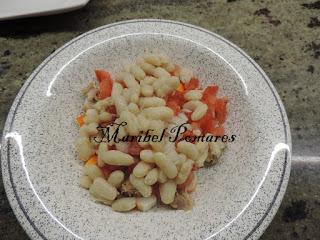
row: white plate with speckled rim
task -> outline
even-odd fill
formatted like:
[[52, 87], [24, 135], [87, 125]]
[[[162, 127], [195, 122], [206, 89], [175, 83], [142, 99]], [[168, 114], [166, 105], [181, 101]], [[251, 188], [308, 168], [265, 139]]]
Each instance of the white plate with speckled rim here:
[[[8, 115], [3, 134], [1, 153], [2, 174], [7, 195], [14, 212], [24, 229], [32, 239], [211, 239], [257, 239], [267, 227], [278, 209], [286, 188], [290, 172], [290, 156], [291, 142], [289, 126], [284, 107], [274, 87], [266, 75], [252, 59], [236, 46], [218, 35], [201, 28], [188, 24], [165, 20], [142, 19], [115, 23], [97, 28], [74, 39], [63, 46], [45, 60], [28, 79], [17, 96]], [[73, 143], [79, 131], [73, 120], [83, 104], [79, 91], [93, 76], [93, 70], [99, 68], [107, 69], [115, 74], [125, 62], [133, 60], [139, 55], [154, 50], [167, 54], [174, 62], [192, 69], [203, 85], [215, 83], [220, 87], [222, 95], [227, 95], [230, 99], [228, 119], [226, 123], [226, 133], [237, 135], [236, 141], [229, 144], [220, 162], [213, 167], [201, 169], [198, 173], [199, 185], [194, 195], [195, 205], [192, 211], [173, 210], [157, 207], [146, 213], [135, 211], [128, 213], [113, 212], [109, 207], [91, 201], [87, 191], [77, 186], [81, 173], [81, 163], [76, 156]]]

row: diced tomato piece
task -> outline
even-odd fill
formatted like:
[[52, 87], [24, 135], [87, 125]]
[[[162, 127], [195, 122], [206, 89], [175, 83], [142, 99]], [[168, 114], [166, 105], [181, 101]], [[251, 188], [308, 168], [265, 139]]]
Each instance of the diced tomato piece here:
[[108, 150], [116, 150], [116, 146], [114, 145], [110, 145], [112, 146], [108, 146]]
[[184, 112], [184, 113], [188, 119], [189, 124], [192, 120], [191, 119], [192, 112]]
[[201, 129], [203, 133], [212, 133], [214, 128], [216, 128], [217, 123], [218, 123], [216, 119], [213, 118], [211, 112], [207, 111], [207, 112], [204, 117], [197, 121], [193, 122], [194, 126], [198, 125]]
[[96, 76], [99, 82], [99, 98], [102, 99], [106, 98], [110, 96], [112, 91], [113, 81], [110, 74], [107, 72], [103, 70], [95, 70]]
[[103, 70], [95, 70], [95, 72], [97, 79], [99, 82], [107, 80], [107, 79], [111, 79], [111, 77], [109, 73], [107, 71]]
[[186, 84], [185, 85], [185, 91], [197, 89], [198, 88], [200, 84], [199, 85], [199, 80], [197, 78], [193, 78]]
[[173, 110], [175, 115], [178, 115], [180, 112], [181, 108], [179, 104], [177, 102], [173, 101], [168, 101], [166, 105]]
[[167, 102], [171, 102], [172, 101], [176, 102], [179, 106], [182, 106], [186, 101], [184, 97], [184, 94], [183, 93], [178, 91], [175, 91], [170, 94], [166, 96], [166, 98]]
[[108, 112], [112, 114], [116, 114], [117, 113], [116, 110], [115, 106], [113, 105], [109, 107], [105, 110]]
[[193, 136], [193, 132], [191, 130], [187, 130], [187, 131], [183, 133], [183, 137], [189, 136]]
[[217, 99], [215, 105], [215, 111], [216, 117], [221, 124], [225, 122], [226, 118], [227, 110], [226, 106], [227, 104], [227, 100], [228, 102], [227, 98], [220, 98], [222, 99]]
[[202, 99], [202, 101], [206, 104], [207, 104], [209, 111], [213, 113], [213, 118], [215, 114], [215, 106], [216, 100], [216, 96], [210, 95], [212, 96], [207, 96], [207, 97]]
[[198, 122], [191, 122], [191, 126], [193, 130], [201, 129], [201, 128]]
[[178, 184], [177, 187], [178, 189], [183, 190], [192, 182], [194, 175], [193, 177], [194, 172], [193, 174], [192, 170], [185, 182], [181, 183], [183, 184]]
[[208, 98], [212, 96], [216, 96], [217, 93], [219, 88], [217, 87], [219, 86], [214, 85], [210, 86], [206, 87], [206, 88], [203, 93], [203, 97], [201, 98], [205, 99]]
[[[192, 131], [191, 130], [187, 130], [187, 131], [183, 133], [183, 138], [180, 139], [183, 140], [187, 137], [188, 137], [188, 141], [192, 143], [196, 142], [194, 141], [196, 140], [192, 137], [194, 136]], [[189, 138], [190, 137], [192, 138]]]
[[215, 111], [216, 95], [218, 91], [218, 86], [212, 85], [214, 86], [208, 86], [205, 90], [203, 94], [202, 101], [207, 104], [208, 108], [208, 111], [211, 112], [213, 118], [215, 118]]
[[225, 131], [224, 132], [224, 127], [222, 126], [218, 126], [220, 127], [213, 127], [210, 131], [211, 134], [215, 136], [223, 136]]
[[136, 142], [130, 142], [129, 145], [128, 150], [128, 154], [130, 154], [134, 156], [138, 156], [140, 155], [140, 151], [142, 150], [141, 146]]
[[207, 110], [207, 113], [199, 120], [194, 122], [194, 124], [197, 124], [201, 128], [204, 133], [207, 133], [211, 125], [212, 125], [213, 119], [210, 113]]

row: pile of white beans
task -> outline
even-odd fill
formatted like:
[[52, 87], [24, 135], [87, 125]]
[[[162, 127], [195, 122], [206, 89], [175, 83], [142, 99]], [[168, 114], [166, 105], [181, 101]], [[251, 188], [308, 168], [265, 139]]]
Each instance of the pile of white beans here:
[[[80, 127], [80, 135], [75, 142], [76, 150], [80, 159], [85, 162], [93, 155], [97, 154], [97, 163], [84, 166], [84, 175], [81, 179], [80, 184], [83, 188], [89, 189], [91, 196], [97, 201], [111, 206], [113, 210], [122, 212], [131, 210], [136, 208], [142, 211], [147, 211], [156, 205], [157, 200], [168, 205], [172, 205], [178, 192], [177, 185], [184, 183], [193, 170], [194, 165], [199, 168], [204, 166], [204, 161], [215, 161], [221, 156], [224, 145], [220, 142], [200, 142], [193, 143], [185, 141], [180, 141], [176, 144], [167, 140], [170, 135], [165, 135], [164, 140], [160, 142], [144, 142], [138, 143], [142, 149], [137, 163], [137, 158], [128, 154], [128, 143], [124, 142], [116, 143], [112, 141], [107, 143], [98, 143], [93, 141], [93, 137], [99, 137], [98, 125], [113, 120], [117, 123], [128, 122], [125, 127], [120, 128], [118, 137], [120, 138], [126, 135], [137, 136], [141, 131], [154, 130], [153, 134], [160, 134], [164, 128], [169, 128], [178, 124], [186, 122], [187, 118], [184, 112], [192, 112], [191, 118], [194, 122], [200, 119], [206, 114], [208, 107], [205, 103], [201, 102], [203, 91], [199, 89], [188, 91], [184, 96], [187, 101], [183, 106], [181, 113], [176, 116], [171, 108], [167, 107], [164, 97], [174, 91], [180, 83], [188, 83], [193, 76], [192, 72], [185, 68], [181, 67], [177, 75], [173, 76], [169, 73], [175, 70], [175, 66], [165, 55], [148, 54], [133, 64], [125, 66], [123, 71], [116, 78], [113, 84], [111, 96], [101, 100], [97, 99], [98, 87], [91, 83], [84, 91], [86, 98], [83, 108], [84, 125]], [[137, 164], [129, 175], [124, 171], [116, 170], [105, 176], [101, 168], [107, 165], [111, 165], [127, 167], [133, 164]], [[136, 190], [135, 196], [127, 196], [123, 191], [122, 187], [124, 183], [129, 184]], [[195, 173], [192, 181], [185, 189], [186, 193], [194, 191], [198, 181]], [[155, 196], [152, 189], [156, 183], [159, 187], [160, 200]], [[186, 126], [193, 131], [193, 135], [201, 135], [201, 129], [191, 129], [191, 125]], [[114, 115], [105, 110], [111, 106], [115, 106], [116, 114]], [[109, 149], [113, 145], [115, 149]], [[124, 83], [125, 87], [120, 82]]]

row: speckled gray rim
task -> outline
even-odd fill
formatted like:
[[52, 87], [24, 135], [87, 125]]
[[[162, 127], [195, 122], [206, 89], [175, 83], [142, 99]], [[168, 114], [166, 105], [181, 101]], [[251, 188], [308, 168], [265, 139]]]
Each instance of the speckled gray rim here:
[[[162, 22], [170, 24], [175, 24], [201, 31], [226, 43], [232, 48], [238, 51], [242, 55], [250, 61], [250, 62], [263, 77], [272, 92], [282, 117], [283, 126], [285, 139], [285, 143], [288, 144], [291, 150], [291, 139], [290, 130], [286, 114], [282, 103], [274, 87], [269, 79], [260, 67], [244, 52], [235, 45], [222, 37], [205, 29], [189, 24], [169, 20], [147, 19], [142, 19], [138, 20], [132, 20], [120, 22], [103, 26], [83, 34], [67, 43], [52, 54], [38, 67], [25, 83], [18, 94], [12, 106], [8, 115], [3, 133], [4, 135], [12, 130], [12, 125], [15, 114], [30, 84], [40, 71], [58, 54], [66, 48], [82, 38], [99, 31], [119, 25], [129, 24], [143, 22]], [[26, 210], [22, 204], [17, 192], [15, 185], [12, 178], [12, 174], [10, 166], [10, 142], [7, 145], [3, 135], [2, 139], [1, 156], [1, 163], [2, 173], [4, 177], [4, 171], [8, 170], [9, 174], [9, 180], [10, 184], [6, 184], [3, 178], [6, 192], [11, 205], [13, 206], [13, 201], [17, 201], [19, 209], [27, 220], [26, 222], [19, 218], [18, 209], [12, 207], [19, 221], [30, 237], [34, 236], [34, 232], [39, 237], [43, 239], [47, 239], [44, 233], [40, 231], [32, 220], [28, 215]], [[276, 191], [271, 202], [261, 218], [251, 230], [244, 239], [256, 239], [261, 235], [271, 221], [280, 204], [287, 185], [288, 178], [290, 173], [290, 155], [286, 152], [280, 180], [277, 186]], [[3, 165], [3, 161], [7, 161], [8, 169], [4, 169]], [[8, 193], [9, 188], [13, 189], [14, 195]]]

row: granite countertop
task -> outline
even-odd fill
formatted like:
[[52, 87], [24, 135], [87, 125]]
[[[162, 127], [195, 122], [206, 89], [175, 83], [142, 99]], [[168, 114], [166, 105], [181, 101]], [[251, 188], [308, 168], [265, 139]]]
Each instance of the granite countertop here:
[[[282, 204], [275, 218], [261, 238], [265, 240], [274, 239], [320, 239], [320, 156], [320, 112], [319, 106], [320, 88], [320, 1], [312, 0], [287, 1], [267, 0], [196, 0], [133, 0], [92, 0], [87, 6], [82, 9], [69, 13], [37, 18], [0, 22], [0, 126], [1, 132], [11, 104], [23, 83], [36, 67], [51, 53], [66, 42], [78, 35], [99, 26], [117, 21], [138, 18], [163, 18], [181, 21], [201, 26], [219, 34], [232, 41], [246, 51], [265, 71], [277, 89], [285, 105], [290, 123], [293, 142], [293, 155], [298, 156], [293, 159], [292, 172], [287, 191]], [[1, 239], [28, 239], [15, 217], [6, 198], [4, 189], [1, 180], [0, 193], [0, 233]]]

